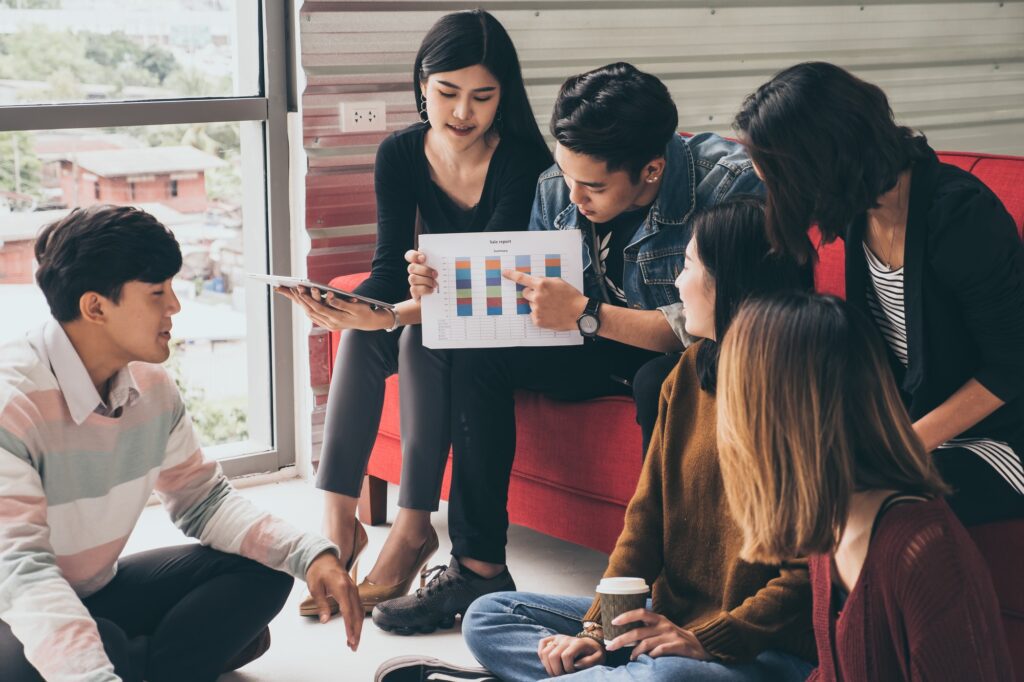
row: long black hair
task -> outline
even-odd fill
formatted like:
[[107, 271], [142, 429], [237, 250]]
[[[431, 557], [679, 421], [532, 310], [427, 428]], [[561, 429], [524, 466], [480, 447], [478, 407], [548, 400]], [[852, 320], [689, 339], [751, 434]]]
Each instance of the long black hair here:
[[767, 191], [767, 231], [774, 247], [794, 254], [800, 261], [813, 259], [816, 252], [806, 233], [810, 226], [817, 221], [825, 243], [837, 238], [855, 218], [877, 205], [877, 199], [895, 186], [901, 172], [929, 153], [925, 137], [897, 124], [886, 95], [879, 87], [862, 80], [842, 68], [826, 62], [806, 62], [785, 69], [755, 91], [745, 101], [733, 124], [749, 153], [763, 175]]
[[750, 196], [733, 199], [705, 210], [694, 218], [692, 235], [697, 253], [715, 294], [714, 318], [715, 338], [702, 341], [697, 353], [696, 366], [701, 388], [706, 391], [715, 392], [720, 344], [741, 305], [749, 299], [787, 290], [813, 290], [813, 271], [810, 264], [799, 265], [792, 255], [772, 251], [765, 228], [765, 209], [762, 199]]
[[[435, 23], [424, 38], [415, 59], [413, 74], [413, 85], [417, 110], [420, 109], [422, 94], [421, 83], [434, 73], [453, 71], [477, 65], [483, 65], [499, 82], [501, 90], [495, 123], [502, 136], [511, 136], [520, 142], [534, 146], [550, 157], [550, 152], [540, 132], [526, 93], [517, 52], [506, 30], [490, 13], [481, 9], [446, 14]], [[421, 119], [426, 121], [426, 114], [421, 110]]]

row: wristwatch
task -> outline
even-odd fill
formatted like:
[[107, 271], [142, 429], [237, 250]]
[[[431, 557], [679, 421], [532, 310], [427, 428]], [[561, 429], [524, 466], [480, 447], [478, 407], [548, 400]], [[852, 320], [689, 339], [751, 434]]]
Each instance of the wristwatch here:
[[589, 298], [587, 304], [582, 313], [577, 319], [576, 323], [580, 332], [584, 337], [591, 338], [596, 337], [600, 328], [601, 324], [599, 316], [599, 310], [602, 303], [599, 299]]

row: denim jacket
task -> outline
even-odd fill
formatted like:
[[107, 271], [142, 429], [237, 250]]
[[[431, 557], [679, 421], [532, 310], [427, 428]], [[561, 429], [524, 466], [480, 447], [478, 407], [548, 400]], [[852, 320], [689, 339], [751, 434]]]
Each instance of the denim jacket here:
[[[683, 311], [674, 282], [683, 266], [685, 250], [691, 234], [690, 220], [697, 210], [718, 204], [729, 197], [741, 194], [763, 194], [764, 190], [742, 145], [710, 133], [704, 133], [688, 138], [675, 136], [666, 147], [664, 176], [658, 196], [624, 251], [623, 287], [628, 307], [640, 310], [660, 310], [679, 338], [686, 341]], [[602, 278], [593, 266], [594, 228], [571, 201], [560, 169], [556, 164], [539, 176], [529, 230], [581, 229], [583, 245], [584, 293], [588, 296], [608, 301]]]

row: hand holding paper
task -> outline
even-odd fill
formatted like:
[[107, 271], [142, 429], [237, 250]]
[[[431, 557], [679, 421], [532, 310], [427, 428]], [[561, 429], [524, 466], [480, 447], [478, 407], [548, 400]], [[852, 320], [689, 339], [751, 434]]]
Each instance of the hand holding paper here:
[[410, 294], [413, 299], [419, 301], [421, 297], [436, 291], [438, 274], [436, 270], [426, 265], [426, 257], [421, 251], [410, 250], [405, 253], [405, 258], [409, 265], [407, 269], [409, 274]]
[[497, 232], [420, 235], [420, 252], [408, 252], [411, 288], [422, 295], [423, 342], [429, 348], [454, 348], [571, 345], [583, 343], [574, 321], [586, 304], [583, 296], [582, 245], [578, 230], [545, 232]]

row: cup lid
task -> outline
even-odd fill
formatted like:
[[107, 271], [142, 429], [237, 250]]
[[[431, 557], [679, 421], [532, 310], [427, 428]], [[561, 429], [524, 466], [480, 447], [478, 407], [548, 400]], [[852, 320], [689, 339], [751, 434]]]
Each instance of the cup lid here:
[[631, 594], [648, 593], [648, 588], [647, 583], [643, 578], [631, 577], [611, 577], [602, 579], [596, 589], [596, 592], [610, 594]]

